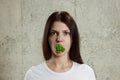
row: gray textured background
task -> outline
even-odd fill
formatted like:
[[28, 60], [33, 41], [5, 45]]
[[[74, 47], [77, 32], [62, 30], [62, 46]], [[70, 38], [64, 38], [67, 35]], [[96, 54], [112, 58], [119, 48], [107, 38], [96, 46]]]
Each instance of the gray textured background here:
[[68, 11], [74, 18], [78, 25], [81, 37], [81, 53], [83, 57], [85, 63], [90, 65], [94, 70], [96, 75], [97, 80], [119, 80], [120, 78], [120, 25], [120, 0], [0, 0], [0, 80], [23, 80], [24, 75], [27, 70], [33, 65], [37, 65], [43, 61], [43, 58], [41, 46], [43, 31], [46, 20], [50, 14], [54, 11], [58, 11], [63, 10]]

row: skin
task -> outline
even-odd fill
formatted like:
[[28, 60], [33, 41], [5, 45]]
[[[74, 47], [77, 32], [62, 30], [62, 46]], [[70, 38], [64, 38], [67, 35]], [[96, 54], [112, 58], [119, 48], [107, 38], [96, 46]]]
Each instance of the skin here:
[[[50, 31], [49, 43], [52, 50], [52, 53], [57, 56], [64, 55], [68, 55], [69, 54], [70, 46], [71, 48], [71, 43], [72, 41], [71, 40], [70, 31], [68, 27], [66, 26], [67, 25], [59, 21], [58, 21], [54, 22], [54, 23]], [[61, 44], [63, 48], [64, 46], [65, 50], [65, 51], [60, 54], [57, 54], [55, 49], [55, 45], [57, 44]]]
[[[71, 41], [70, 31], [66, 24], [63, 24], [65, 23], [59, 21], [55, 21], [50, 31], [50, 35], [48, 40], [52, 51], [52, 55], [51, 59], [47, 61], [47, 63], [48, 67], [52, 69], [54, 71], [58, 72], [62, 72], [66, 71], [70, 69], [72, 65], [72, 62], [69, 57], [69, 51], [71, 46], [72, 40]], [[58, 44], [62, 45], [63, 48], [65, 48], [65, 51], [64, 52], [60, 52], [59, 54], [57, 53], [55, 48], [56, 44]]]

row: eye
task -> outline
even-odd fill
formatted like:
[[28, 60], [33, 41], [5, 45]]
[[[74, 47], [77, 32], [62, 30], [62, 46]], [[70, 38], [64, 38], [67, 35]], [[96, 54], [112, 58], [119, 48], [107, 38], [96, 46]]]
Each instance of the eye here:
[[58, 34], [54, 31], [50, 32], [50, 35], [54, 35]]
[[64, 35], [70, 35], [70, 32], [66, 32], [65, 30]]

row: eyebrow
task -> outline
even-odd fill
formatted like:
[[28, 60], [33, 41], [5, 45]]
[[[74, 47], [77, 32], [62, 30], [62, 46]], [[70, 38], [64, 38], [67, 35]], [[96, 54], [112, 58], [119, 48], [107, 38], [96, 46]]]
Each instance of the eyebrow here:
[[[49, 31], [53, 31], [58, 32], [57, 30], [52, 29]], [[70, 30], [63, 30], [63, 32], [67, 31], [65, 32], [70, 32]]]

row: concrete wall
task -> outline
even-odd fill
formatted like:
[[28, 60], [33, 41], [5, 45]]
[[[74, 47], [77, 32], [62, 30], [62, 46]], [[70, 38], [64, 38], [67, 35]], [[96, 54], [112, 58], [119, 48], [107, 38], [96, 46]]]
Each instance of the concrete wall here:
[[44, 26], [47, 18], [53, 11], [58, 11], [63, 10], [67, 11], [73, 16], [77, 23], [81, 36], [81, 53], [83, 57], [85, 63], [90, 65], [94, 70], [97, 78], [97, 80], [119, 80], [120, 78], [120, 25], [120, 0], [0, 0], [0, 80], [23, 80], [24, 75], [27, 70], [33, 65], [36, 65], [43, 61], [43, 59], [41, 45], [42, 38]]

